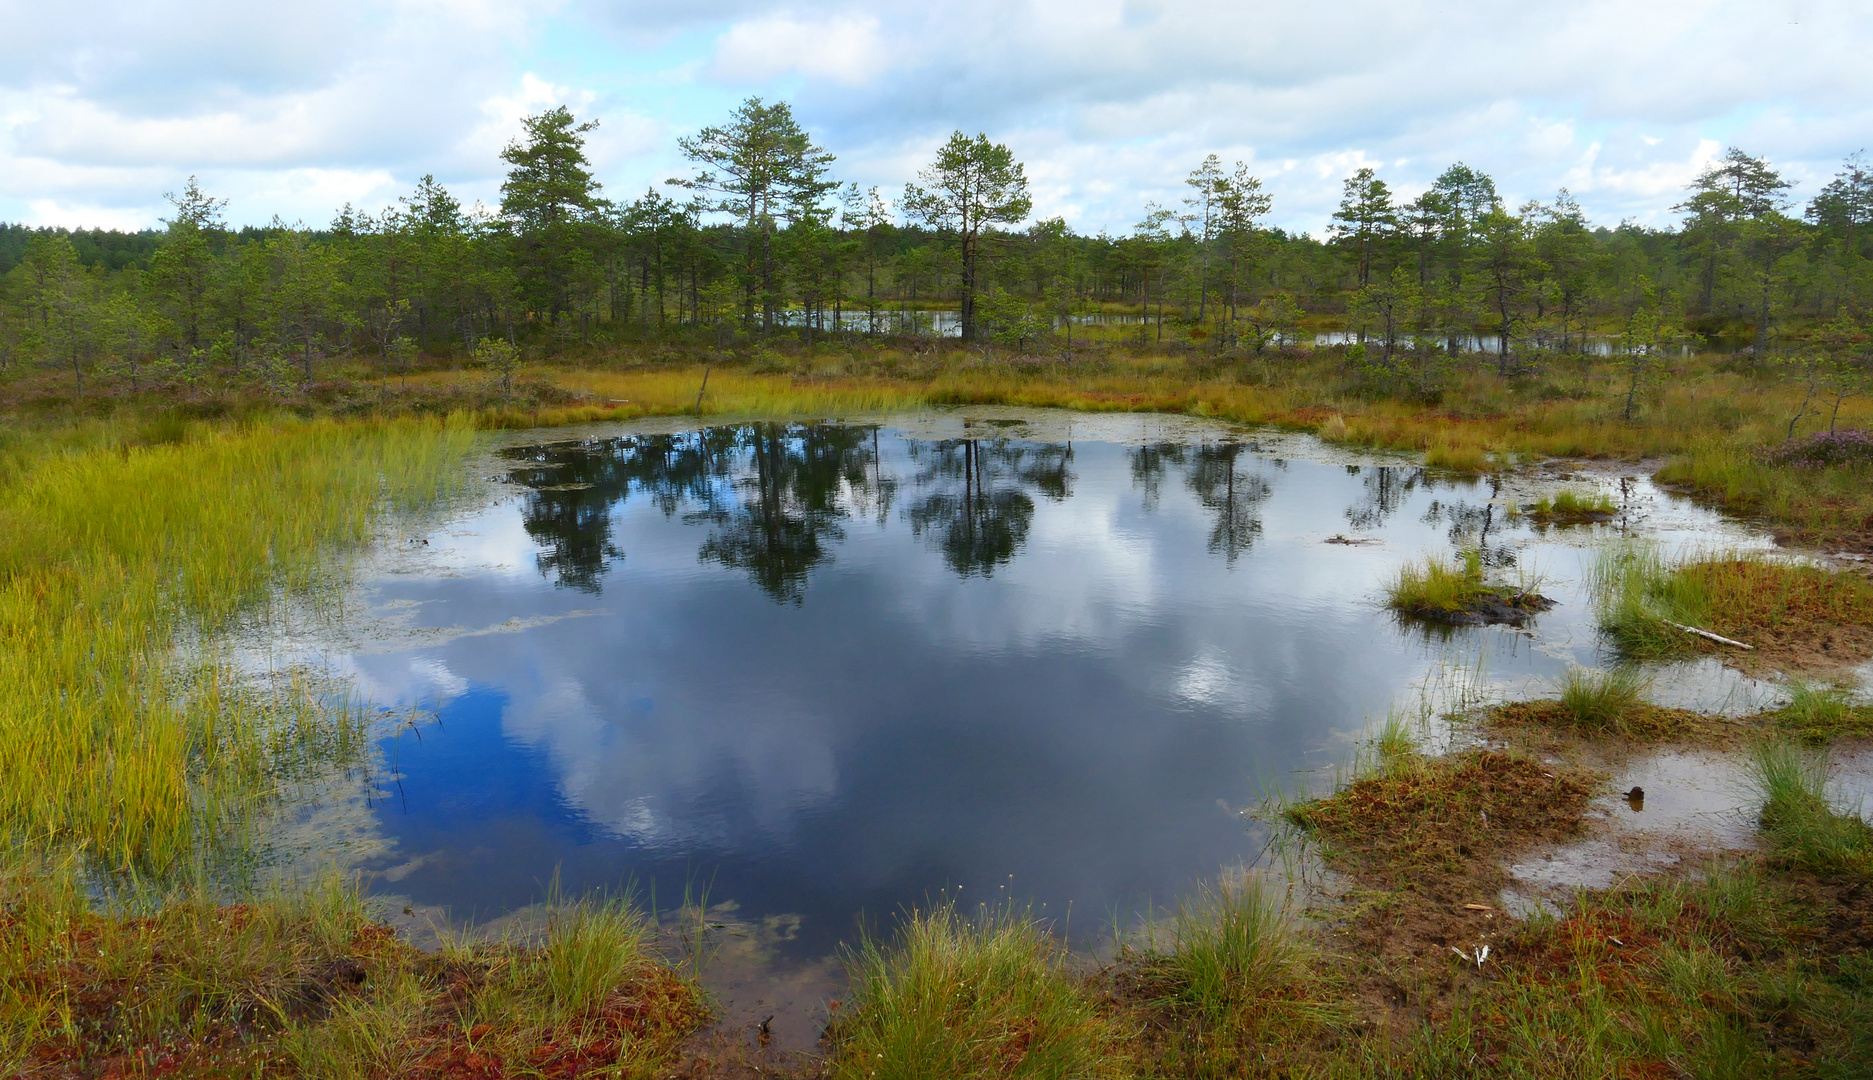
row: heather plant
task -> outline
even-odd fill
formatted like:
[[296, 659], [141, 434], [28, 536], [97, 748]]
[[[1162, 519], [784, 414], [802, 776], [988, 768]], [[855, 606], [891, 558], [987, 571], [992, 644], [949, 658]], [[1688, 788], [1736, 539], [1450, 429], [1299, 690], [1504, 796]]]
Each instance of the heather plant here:
[[1758, 453], [1765, 464], [1804, 469], [1816, 469], [1857, 466], [1873, 463], [1873, 433], [1859, 427], [1818, 433], [1766, 448]]

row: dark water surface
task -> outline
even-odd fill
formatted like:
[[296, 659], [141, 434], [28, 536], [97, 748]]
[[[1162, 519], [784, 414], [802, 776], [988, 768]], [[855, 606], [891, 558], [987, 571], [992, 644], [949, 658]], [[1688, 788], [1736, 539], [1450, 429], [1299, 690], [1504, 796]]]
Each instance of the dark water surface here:
[[[1392, 463], [1294, 459], [1220, 426], [1121, 419], [1020, 423], [947, 417], [929, 423], [741, 425], [694, 432], [605, 434], [498, 451], [494, 497], [406, 547], [366, 584], [366, 602], [399, 632], [334, 658], [378, 705], [432, 708], [436, 720], [384, 741], [389, 778], [368, 805], [377, 890], [484, 919], [539, 900], [556, 873], [566, 892], [630, 886], [666, 907], [700, 886], [747, 917], [787, 916], [786, 951], [821, 956], [857, 926], [948, 889], [965, 902], [1007, 895], [1071, 919], [1088, 936], [1258, 855], [1266, 832], [1246, 815], [1272, 782], [1347, 760], [1355, 735], [1455, 653], [1496, 681], [1540, 681], [1595, 653], [1580, 582], [1584, 542], [1619, 525], [1543, 535], [1503, 516], [1514, 494]], [[1379, 585], [1403, 560], [1480, 541], [1503, 572], [1539, 568], [1560, 603], [1529, 637], [1499, 628], [1432, 634], [1399, 625], [1378, 605]], [[1630, 514], [1692, 514], [1690, 537], [1712, 521], [1629, 483]]]

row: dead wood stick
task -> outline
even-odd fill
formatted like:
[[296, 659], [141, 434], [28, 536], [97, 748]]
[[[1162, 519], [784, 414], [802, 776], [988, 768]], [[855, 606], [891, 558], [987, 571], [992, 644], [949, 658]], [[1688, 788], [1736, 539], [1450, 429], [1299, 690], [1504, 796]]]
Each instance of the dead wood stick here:
[[1661, 619], [1669, 626], [1723, 645], [1754, 651], [1754, 646], [1698, 628]]

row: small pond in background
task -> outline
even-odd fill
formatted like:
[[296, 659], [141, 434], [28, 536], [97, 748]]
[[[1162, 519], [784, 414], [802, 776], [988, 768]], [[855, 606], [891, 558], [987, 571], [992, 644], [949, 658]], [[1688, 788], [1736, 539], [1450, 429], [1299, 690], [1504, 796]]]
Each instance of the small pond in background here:
[[[339, 821], [320, 841], [369, 874], [372, 890], [460, 918], [492, 918], [540, 900], [555, 876], [565, 893], [629, 889], [667, 909], [697, 891], [770, 928], [777, 953], [810, 960], [933, 895], [1030, 903], [1090, 939], [1262, 853], [1267, 831], [1246, 812], [1277, 786], [1348, 762], [1362, 730], [1452, 671], [1508, 695], [1536, 695], [1570, 665], [1602, 663], [1583, 582], [1597, 543], [1629, 531], [1681, 548], [1767, 542], [1638, 479], [1603, 470], [1572, 481], [1611, 492], [1623, 509], [1611, 524], [1543, 531], [1506, 510], [1554, 486], [1557, 478], [1451, 479], [1398, 459], [1347, 453], [1309, 439], [1178, 418], [963, 409], [862, 422], [620, 427], [511, 436], [476, 462], [485, 497], [385, 544], [363, 567], [351, 633], [293, 647], [348, 678], [375, 707], [411, 710], [416, 722], [386, 738], [372, 786], [300, 808], [300, 824]], [[1480, 544], [1501, 574], [1537, 573], [1558, 605], [1527, 627], [1431, 631], [1400, 625], [1381, 605], [1381, 585], [1405, 561]], [[1702, 663], [1660, 680], [1656, 697], [1707, 708], [1748, 708], [1765, 688]]]

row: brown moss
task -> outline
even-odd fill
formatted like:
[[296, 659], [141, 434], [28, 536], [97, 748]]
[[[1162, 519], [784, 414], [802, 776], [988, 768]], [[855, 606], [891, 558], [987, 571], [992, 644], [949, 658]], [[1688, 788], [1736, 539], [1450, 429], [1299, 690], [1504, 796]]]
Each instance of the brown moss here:
[[1682, 740], [1710, 741], [1735, 736], [1739, 727], [1738, 723], [1690, 710], [1641, 703], [1623, 711], [1617, 722], [1617, 732], [1584, 728], [1565, 705], [1556, 700], [1536, 700], [1498, 705], [1484, 712], [1484, 722], [1492, 729], [1536, 729], [1596, 737], [1614, 734], [1645, 741]]
[[[1753, 653], [1727, 652], [1730, 657], [1744, 667], [1825, 668], [1858, 663], [1873, 656], [1873, 583], [1861, 575], [1752, 559], [1724, 559], [1692, 563], [1677, 571], [1707, 599], [1708, 629], [1754, 646]], [[1694, 643], [1701, 648], [1720, 648], [1700, 639]]]
[[1476, 868], [1541, 840], [1570, 836], [1580, 832], [1582, 816], [1598, 782], [1594, 774], [1570, 766], [1547, 766], [1525, 758], [1493, 750], [1474, 750], [1436, 758], [1419, 759], [1358, 780], [1332, 795], [1298, 805], [1287, 812], [1290, 819], [1321, 838], [1329, 856], [1356, 872], [1394, 884], [1476, 873]]
[[[692, 983], [647, 958], [594, 1007], [546, 1024], [523, 1001], [533, 989], [520, 985], [509, 995], [522, 1005], [512, 1018], [475, 1006], [479, 992], [517, 967], [525, 949], [491, 944], [452, 957], [426, 954], [397, 939], [389, 928], [350, 914], [338, 921], [268, 906], [177, 903], [150, 917], [126, 918], [74, 910], [48, 920], [20, 916], [18, 905], [44, 901], [16, 883], [0, 921], [0, 973], [6, 987], [1, 1018], [17, 1040], [10, 1049], [24, 1075], [63, 1078], [133, 1076], [235, 1077], [295, 1075], [291, 1042], [360, 1009], [370, 1010], [395, 986], [418, 986], [420, 1016], [385, 1059], [409, 1062], [397, 1075], [429, 1078], [610, 1076], [645, 1074], [707, 1020], [707, 1009]], [[633, 1066], [619, 1073], [621, 1057]]]

